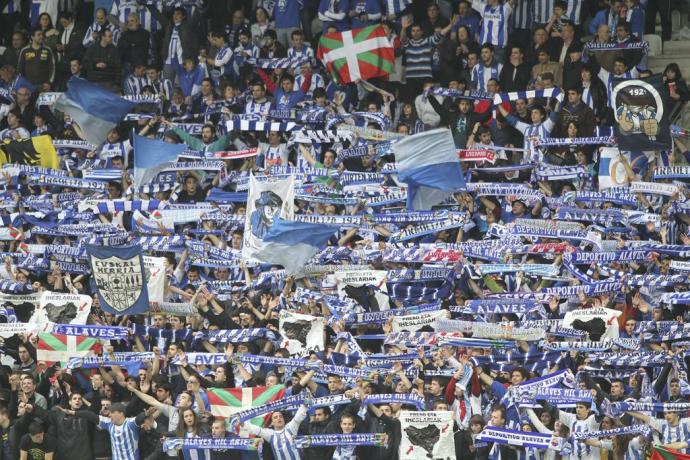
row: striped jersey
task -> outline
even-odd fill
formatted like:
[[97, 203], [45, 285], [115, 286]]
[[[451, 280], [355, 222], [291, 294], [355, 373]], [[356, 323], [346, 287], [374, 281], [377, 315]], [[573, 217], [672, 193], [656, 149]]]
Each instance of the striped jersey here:
[[246, 102], [244, 113], [247, 114], [268, 114], [272, 105], [271, 101], [267, 100], [263, 102], [255, 102], [252, 98]]
[[494, 7], [490, 6], [482, 0], [473, 0], [472, 4], [472, 8], [479, 12], [483, 19], [480, 32], [480, 37], [479, 44], [490, 43], [495, 46], [503, 48], [507, 45], [509, 33], [509, 19], [513, 10], [512, 6], [507, 2]]
[[583, 0], [568, 0], [567, 4], [567, 8], [565, 14], [566, 18], [572, 22], [576, 25], [579, 25], [581, 21], [581, 12]]
[[33, 28], [37, 27], [38, 25], [39, 16], [44, 13], [48, 13], [50, 15], [53, 24], [57, 24], [58, 14], [58, 2], [54, 0], [32, 0], [30, 4], [30, 9], [29, 14], [31, 26]]
[[107, 21], [103, 26], [95, 22], [87, 29], [83, 42], [83, 47], [88, 47], [92, 46], [95, 42], [92, 36], [93, 32], [99, 32], [103, 28], [113, 31], [113, 44], [116, 46], [120, 36], [120, 28]]
[[287, 58], [294, 58], [307, 57], [312, 60], [314, 59], [314, 52], [311, 47], [307, 45], [303, 45], [302, 47], [298, 49], [294, 47], [290, 47], [287, 52]]
[[533, 16], [535, 24], [539, 24], [543, 25], [548, 23], [549, 20], [553, 13], [555, 0], [534, 0], [533, 9]]
[[[650, 419], [649, 424], [653, 429], [659, 433], [659, 440], [661, 444], [667, 444], [686, 441], [690, 440], [690, 418], [682, 418], [677, 425], [673, 426], [669, 424], [666, 420]], [[680, 452], [687, 453], [687, 449], [680, 449]]]
[[161, 78], [156, 82], [154, 82], [147, 78], [147, 86], [152, 86], [154, 94], [160, 95], [164, 96], [167, 101], [171, 100], [172, 96], [173, 89], [173, 85], [171, 81], [167, 79]]
[[476, 89], [484, 92], [490, 79], [494, 79], [498, 80], [501, 71], [504, 66], [500, 63], [493, 61], [491, 65], [487, 66], [482, 62], [477, 63], [472, 70], [471, 77], [471, 81], [476, 84]]
[[131, 73], [126, 79], [124, 83], [123, 90], [124, 95], [140, 95], [144, 87], [148, 84], [148, 79], [145, 75], [140, 77], [139, 77]]
[[406, 60], [406, 78], [415, 78], [419, 79], [432, 77], [432, 65], [434, 49], [442, 38], [440, 33], [435, 33], [434, 35], [416, 40], [408, 37], [403, 43]]
[[137, 15], [142, 28], [153, 34], [160, 30], [161, 26], [148, 9], [135, 0], [114, 0], [111, 8], [110, 15], [117, 17], [119, 22], [126, 24], [128, 16], [133, 13]]
[[5, 7], [2, 11], [2, 14], [12, 14], [21, 12], [21, 0], [9, 0], [8, 4]]
[[287, 424], [283, 430], [277, 431], [270, 429], [259, 427], [250, 423], [245, 423], [243, 426], [250, 434], [261, 437], [270, 444], [275, 460], [300, 460], [300, 455], [294, 441], [298, 431], [299, 426], [305, 418], [307, 413], [307, 406], [301, 405], [293, 419]]
[[401, 16], [403, 11], [404, 11], [412, 4], [412, 0], [383, 0], [382, 5], [382, 11], [385, 16], [394, 15], [396, 16], [396, 18]]
[[551, 132], [555, 124], [555, 114], [552, 114], [551, 116], [535, 126], [535, 124], [528, 124], [520, 121], [511, 115], [508, 119], [509, 123], [519, 131], [523, 133], [524, 139], [524, 148], [526, 152], [532, 152], [532, 139], [547, 139], [551, 137]]
[[139, 438], [139, 427], [135, 422], [135, 418], [127, 418], [122, 425], [116, 425], [107, 417], [99, 416], [100, 422], [99, 427], [109, 432], [111, 441], [112, 457], [113, 460], [139, 460], [138, 440]]
[[214, 66], [218, 68], [220, 76], [229, 76], [234, 75], [233, 59], [233, 52], [231, 48], [227, 44], [221, 48], [216, 55], [215, 58]]
[[531, 29], [533, 22], [533, 10], [534, 0], [523, 0], [518, 2], [512, 14], [512, 27], [515, 29]]
[[[305, 94], [310, 99], [313, 93], [316, 88], [325, 88], [325, 82], [323, 78], [320, 74], [311, 74], [311, 82]], [[298, 75], [295, 79], [293, 87], [293, 91], [300, 91], [304, 82], [306, 77], [302, 75]]]
[[602, 67], [599, 72], [598, 76], [606, 86], [608, 103], [609, 107], [613, 108], [613, 102], [611, 97], [612, 93], [613, 86], [616, 80], [626, 80], [638, 78], [639, 74], [638, 70], [634, 68], [620, 75], [616, 75], [608, 71]]
[[[570, 428], [570, 433], [583, 433], [599, 431], [599, 423], [597, 422], [594, 414], [590, 415], [587, 419], [583, 420], [578, 419], [576, 415], [561, 410], [558, 412], [560, 421]], [[574, 442], [573, 449], [570, 458], [580, 460], [600, 460], [600, 449], [596, 447], [586, 445], [584, 442]]]

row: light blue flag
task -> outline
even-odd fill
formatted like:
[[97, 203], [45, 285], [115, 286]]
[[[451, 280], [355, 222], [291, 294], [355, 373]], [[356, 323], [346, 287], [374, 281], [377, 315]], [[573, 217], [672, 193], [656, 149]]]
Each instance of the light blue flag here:
[[134, 185], [135, 189], [147, 184], [159, 173], [165, 169], [172, 162], [177, 161], [179, 155], [186, 150], [185, 144], [173, 144], [155, 139], [151, 139], [138, 135], [134, 135], [134, 140], [133, 144], [134, 152]]
[[465, 188], [465, 181], [462, 173], [456, 148], [450, 130], [443, 128], [424, 132], [403, 138], [391, 146], [396, 158], [399, 180], [408, 185], [407, 205], [408, 209], [421, 210], [429, 210], [433, 206], [442, 202], [454, 192]]
[[296, 273], [315, 255], [324, 248], [329, 239], [338, 230], [338, 226], [290, 221], [277, 217], [263, 237], [264, 247], [253, 256], [257, 259], [266, 263], [282, 265], [288, 273]]
[[92, 278], [98, 294], [100, 307], [106, 312], [116, 315], [128, 315], [145, 313], [149, 307], [149, 299], [141, 246], [137, 245], [126, 247], [115, 247], [91, 245], [86, 245], [86, 250], [89, 256], [92, 273]]
[[103, 142], [109, 132], [137, 105], [99, 86], [84, 79], [73, 77], [69, 80], [67, 91], [59, 96], [55, 103], [54, 108], [69, 115], [72, 120], [78, 124], [86, 140], [92, 144], [99, 145]]

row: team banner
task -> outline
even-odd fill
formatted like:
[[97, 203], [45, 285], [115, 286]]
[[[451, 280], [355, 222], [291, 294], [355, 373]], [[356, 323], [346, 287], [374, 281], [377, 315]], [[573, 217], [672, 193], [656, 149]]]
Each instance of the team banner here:
[[341, 298], [347, 296], [348, 287], [353, 288], [373, 288], [373, 295], [368, 298], [369, 310], [372, 311], [389, 310], [389, 306], [388, 289], [386, 284], [388, 271], [384, 270], [348, 270], [334, 273], [334, 276], [338, 290], [338, 294]]
[[455, 449], [452, 412], [448, 411], [429, 411], [419, 412], [401, 411], [399, 417], [402, 436], [398, 452], [401, 459], [418, 460], [426, 460], [430, 458], [455, 458]]
[[305, 355], [312, 351], [323, 351], [324, 347], [325, 321], [323, 317], [317, 317], [309, 315], [300, 314], [282, 310], [279, 319], [279, 330], [284, 339], [281, 342], [281, 347], [287, 348], [291, 355]]
[[165, 298], [165, 285], [166, 279], [165, 262], [165, 258], [161, 257], [143, 256], [143, 264], [145, 271], [145, 276], [149, 302], [154, 305], [158, 305], [163, 303]]
[[46, 323], [71, 324], [86, 324], [92, 303], [92, 297], [85, 295], [78, 295], [45, 291], [41, 294], [39, 305], [33, 313], [29, 322], [40, 325], [45, 325]]
[[615, 80], [612, 86], [610, 101], [616, 122], [614, 125], [620, 150], [633, 151], [671, 150], [672, 146], [670, 129], [667, 91], [661, 75], [655, 75], [649, 78], [631, 80], [625, 79]]
[[622, 313], [621, 311], [600, 307], [595, 308], [579, 309], [570, 311], [565, 314], [562, 325], [565, 327], [572, 327], [576, 329], [585, 330], [589, 333], [589, 340], [596, 341], [606, 338], [618, 339], [619, 335], [619, 329], [618, 318]]
[[163, 443], [163, 451], [178, 450], [194, 450], [198, 449], [219, 450], [232, 450], [257, 451], [261, 446], [260, 439], [236, 438], [205, 438], [201, 437], [187, 438], [174, 438], [166, 437]]
[[446, 317], [447, 312], [443, 310], [438, 311], [393, 317], [392, 324], [392, 328], [393, 332], [415, 332], [426, 326], [433, 327], [437, 319]]
[[486, 426], [477, 437], [477, 440], [489, 443], [505, 444], [522, 447], [529, 447], [539, 449], [547, 449], [557, 451], [561, 451], [564, 446], [565, 440], [557, 436], [531, 432], [516, 431], [498, 427]]
[[287, 220], [293, 220], [295, 208], [294, 203], [294, 175], [286, 179], [274, 181], [260, 182], [252, 175], [249, 180], [249, 194], [247, 199], [244, 238], [242, 253], [243, 258], [251, 258], [264, 248], [263, 238], [273, 224], [273, 220], [277, 217]]
[[115, 247], [87, 245], [86, 250], [89, 255], [92, 272], [99, 298], [100, 307], [105, 311], [117, 315], [123, 315], [140, 314], [146, 312], [149, 306], [149, 299], [141, 246]]

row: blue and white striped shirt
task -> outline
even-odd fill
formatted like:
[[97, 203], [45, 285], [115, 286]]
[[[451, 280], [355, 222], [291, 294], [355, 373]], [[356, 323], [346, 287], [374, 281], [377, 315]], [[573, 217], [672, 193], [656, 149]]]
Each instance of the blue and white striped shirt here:
[[533, 11], [533, 16], [535, 24], [540, 24], [542, 25], [547, 23], [552, 15], [554, 10], [554, 0], [534, 0]]
[[2, 11], [2, 14], [12, 14], [21, 12], [21, 0], [10, 0], [7, 5]]
[[123, 91], [125, 95], [140, 95], [143, 89], [148, 83], [148, 79], [145, 75], [140, 77], [133, 74], [131, 74], [125, 79]]
[[512, 16], [512, 25], [514, 29], [531, 29], [533, 22], [533, 0], [520, 0], [514, 10]]
[[260, 428], [250, 423], [245, 423], [243, 426], [250, 434], [261, 437], [270, 444], [275, 460], [299, 460], [300, 456], [299, 452], [295, 445], [295, 438], [297, 434], [299, 426], [306, 417], [307, 413], [307, 406], [301, 405], [294, 418], [287, 424], [283, 430], [277, 431], [265, 428]]
[[493, 61], [491, 65], [487, 66], [482, 62], [477, 63], [472, 70], [471, 79], [476, 85], [476, 89], [484, 92], [490, 79], [498, 79], [503, 66], [501, 63]]
[[568, 19], [576, 25], [579, 25], [581, 21], [581, 16], [582, 0], [568, 0], [565, 15]]
[[152, 87], [154, 94], [163, 95], [168, 102], [172, 97], [173, 85], [171, 81], [167, 79], [161, 78], [157, 82], [153, 82], [149, 79], [147, 79], [147, 85]]
[[100, 422], [99, 427], [106, 430], [110, 433], [112, 456], [112, 460], [139, 460], [138, 439], [139, 441], [139, 427], [135, 422], [135, 418], [127, 418], [122, 425], [116, 425], [107, 417], [99, 416]]
[[104, 28], [113, 32], [113, 44], [116, 46], [120, 36], [120, 29], [116, 26], [109, 22], [107, 22], [102, 26], [95, 21], [87, 30], [83, 42], [83, 47], [88, 47], [92, 46], [95, 42], [91, 35], [95, 32], [99, 32], [104, 26]]
[[493, 7], [481, 0], [473, 0], [472, 4], [472, 8], [479, 12], [483, 19], [481, 27], [479, 44], [490, 43], [495, 46], [503, 48], [507, 45], [509, 33], [509, 19], [513, 10], [511, 3], [507, 3]]
[[58, 2], [54, 0], [32, 0], [30, 5], [30, 9], [29, 14], [31, 26], [33, 28], [37, 27], [38, 25], [39, 16], [44, 13], [48, 13], [50, 15], [53, 24], [57, 24], [58, 10]]
[[[651, 419], [648, 424], [659, 433], [659, 440], [661, 444], [667, 444], [686, 441], [690, 440], [690, 419], [686, 418], [682, 418], [676, 426], [672, 426], [665, 420]], [[687, 449], [680, 449], [681, 452], [687, 453]]]

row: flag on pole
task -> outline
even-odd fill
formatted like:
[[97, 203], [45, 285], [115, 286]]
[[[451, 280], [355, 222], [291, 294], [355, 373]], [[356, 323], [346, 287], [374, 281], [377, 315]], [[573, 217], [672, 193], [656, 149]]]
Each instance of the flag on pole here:
[[341, 84], [350, 83], [377, 77], [385, 77], [394, 72], [394, 51], [382, 25], [376, 25], [363, 28], [327, 34], [323, 35], [319, 42], [317, 56], [324, 64], [334, 79]]
[[448, 129], [441, 128], [408, 136], [392, 145], [397, 164], [399, 180], [408, 185], [407, 205], [409, 209], [420, 210], [429, 210], [433, 206], [442, 202], [454, 192], [465, 187], [465, 183], [452, 135]]
[[[230, 418], [235, 414], [244, 410], [260, 406], [281, 399], [285, 393], [285, 385], [273, 385], [269, 387], [227, 388], [211, 388], [207, 390], [207, 396], [209, 404], [211, 408], [212, 415], [216, 417]], [[264, 422], [263, 417], [258, 417], [252, 420], [255, 425], [262, 426]]]
[[264, 247], [254, 255], [259, 260], [263, 262], [282, 265], [290, 274], [297, 273], [312, 257], [325, 248], [327, 241], [339, 230], [337, 226], [313, 223], [290, 221], [276, 217], [272, 225], [263, 237]]
[[650, 460], [690, 460], [690, 455], [681, 452], [673, 449], [664, 447], [660, 445], [655, 445], [653, 448], [652, 455]]
[[92, 144], [100, 145], [111, 130], [137, 105], [133, 102], [129, 101], [93, 83], [79, 77], [71, 77], [67, 85], [67, 91], [59, 96], [54, 105], [55, 109], [65, 113], [70, 116], [72, 120], [78, 124], [85, 139]]
[[47, 333], [38, 333], [37, 357], [38, 361], [55, 362], [67, 362], [70, 358], [77, 357], [84, 357], [88, 355], [92, 352], [98, 352], [99, 344], [99, 339], [81, 336], [71, 336], [59, 334]]

